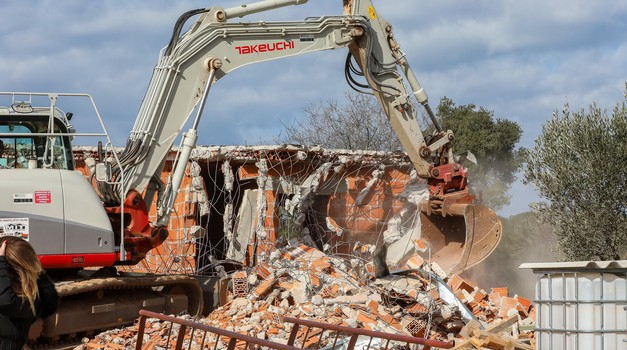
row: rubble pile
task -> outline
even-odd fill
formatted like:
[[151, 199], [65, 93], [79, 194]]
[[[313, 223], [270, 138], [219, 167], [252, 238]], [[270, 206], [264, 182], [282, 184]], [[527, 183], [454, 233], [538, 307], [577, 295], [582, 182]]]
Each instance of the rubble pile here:
[[[288, 341], [291, 325], [281, 321], [283, 316], [308, 319], [325, 323], [397, 334], [405, 334], [436, 340], [456, 340], [457, 348], [471, 349], [478, 348], [497, 349], [514, 348], [527, 349], [533, 347], [534, 310], [529, 300], [518, 296], [510, 297], [506, 288], [495, 288], [489, 293], [457, 275], [448, 276], [435, 264], [426, 263], [418, 254], [407, 260], [404, 269], [376, 279], [374, 265], [364, 257], [373, 247], [361, 246], [355, 248], [362, 254], [355, 254], [352, 259], [342, 259], [303, 244], [293, 244], [281, 250], [277, 249], [263, 256], [254, 268], [233, 273], [230, 277], [229, 301], [198, 322], [211, 326], [284, 344]], [[112, 343], [121, 348], [129, 344], [137, 326], [131, 326], [113, 333], [107, 332], [85, 342], [84, 349], [101, 348], [103, 344]], [[319, 338], [314, 334], [298, 334], [296, 345], [303, 348], [317, 345]], [[153, 333], [146, 332], [145, 337], [154, 342], [154, 333], [159, 327], [158, 320], [149, 320], [149, 328]]]

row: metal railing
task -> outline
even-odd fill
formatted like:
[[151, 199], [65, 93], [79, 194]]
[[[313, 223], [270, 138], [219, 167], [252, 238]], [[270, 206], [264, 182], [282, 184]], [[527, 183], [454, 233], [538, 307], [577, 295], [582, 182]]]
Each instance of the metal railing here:
[[[271, 341], [214, 327], [200, 323], [152, 312], [141, 309], [137, 337], [136, 350], [151, 349], [157, 348], [166, 350], [199, 349], [225, 349], [230, 350], [243, 349], [266, 349], [289, 350], [314, 349], [333, 349], [352, 350], [357, 347], [366, 350], [400, 348], [408, 348], [412, 345], [423, 346], [423, 349], [438, 348], [450, 349], [455, 345], [453, 341], [446, 342], [404, 335], [393, 334], [341, 326], [288, 317], [280, 318], [283, 322], [292, 324], [292, 329], [286, 344]], [[147, 322], [149, 318], [160, 320], [161, 324], [156, 328], [149, 324], [147, 333]]]
[[308, 320], [289, 317], [284, 317], [282, 321], [293, 324], [288, 344], [293, 346], [298, 341], [299, 348], [306, 349], [335, 349], [339, 348], [347, 350], [351, 350], [357, 347], [361, 350], [389, 349], [394, 348], [409, 349], [411, 345], [423, 345], [422, 349], [436, 348], [451, 349], [454, 345], [454, 341], [441, 341], [417, 337], [349, 327], [324, 323]]
[[[166, 350], [171, 349], [175, 350], [190, 349], [225, 349], [229, 350], [242, 349], [266, 349], [289, 350], [300, 350], [293, 346], [278, 343], [242, 334], [237, 333], [195, 322], [144, 310], [140, 310], [140, 318], [136, 346], [136, 350], [149, 349], [153, 349], [157, 348]], [[158, 330], [153, 332], [148, 338], [147, 344], [144, 345], [146, 330], [146, 323], [148, 318], [152, 318], [165, 321]]]

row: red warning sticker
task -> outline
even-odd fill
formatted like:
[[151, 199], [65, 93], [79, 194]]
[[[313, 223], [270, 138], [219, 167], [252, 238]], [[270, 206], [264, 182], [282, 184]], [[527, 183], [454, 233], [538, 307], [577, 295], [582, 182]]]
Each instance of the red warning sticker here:
[[49, 191], [35, 191], [34, 194], [34, 200], [35, 204], [47, 204], [51, 203], [51, 192]]

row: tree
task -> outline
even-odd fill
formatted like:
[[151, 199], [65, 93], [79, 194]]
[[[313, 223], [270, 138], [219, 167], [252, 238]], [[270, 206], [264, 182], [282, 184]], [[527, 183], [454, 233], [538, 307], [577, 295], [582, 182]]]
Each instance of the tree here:
[[[512, 121], [501, 119], [494, 120], [494, 113], [482, 107], [478, 108], [472, 104], [456, 106], [452, 100], [444, 97], [437, 108], [439, 117], [444, 128], [454, 132], [453, 148], [456, 153], [470, 151], [477, 157], [478, 165], [464, 164], [469, 167], [471, 189], [481, 201], [496, 210], [509, 203], [508, 190], [520, 165], [519, 149], [515, 149], [515, 145], [520, 139], [522, 132], [520, 126]], [[285, 134], [275, 137], [275, 142], [311, 145], [320, 145], [330, 148], [373, 150], [381, 151], [400, 150], [402, 146], [378, 103], [372, 96], [348, 92], [344, 105], [332, 99], [326, 103], [308, 105], [304, 109], [306, 115], [303, 122], [296, 122], [290, 126], [285, 125]], [[422, 113], [418, 117], [423, 126], [429, 124]]]
[[[627, 253], [627, 109], [624, 101], [615, 106], [611, 117], [594, 103], [585, 111], [571, 112], [567, 103], [561, 113], [556, 111], [551, 120], [543, 127], [542, 134], [535, 140], [535, 146], [525, 157], [526, 164], [524, 172], [525, 182], [533, 184], [545, 201], [534, 204], [532, 208], [544, 222], [551, 223], [558, 238], [557, 249], [569, 260], [610, 260], [619, 259]], [[627, 102], [627, 84], [624, 98]]]
[[284, 143], [292, 143], [306, 145], [321, 145], [328, 148], [383, 151], [400, 150], [402, 146], [375, 98], [369, 95], [347, 92], [345, 103], [341, 104], [334, 100], [330, 100], [325, 104], [321, 103], [308, 105], [304, 108], [305, 116], [304, 121], [298, 121], [291, 125], [285, 125], [285, 134], [275, 137], [275, 142]]
[[508, 193], [511, 184], [516, 178], [516, 173], [520, 166], [522, 149], [514, 149], [522, 134], [520, 126], [515, 122], [501, 118], [494, 119], [494, 112], [471, 104], [456, 106], [451, 99], [443, 96], [437, 109], [439, 118], [444, 129], [453, 131], [455, 137], [452, 143], [453, 149], [456, 153], [472, 152], [477, 159], [477, 164], [463, 164], [469, 168], [469, 186], [478, 198], [492, 209], [497, 210], [508, 204], [510, 200]]

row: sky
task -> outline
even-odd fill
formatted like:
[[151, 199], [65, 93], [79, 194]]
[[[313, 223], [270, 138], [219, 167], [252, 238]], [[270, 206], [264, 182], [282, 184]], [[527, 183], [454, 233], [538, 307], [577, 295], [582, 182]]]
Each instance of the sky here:
[[[492, 110], [495, 116], [517, 122], [524, 129], [519, 147], [531, 147], [554, 111], [568, 103], [573, 110], [585, 108], [594, 102], [610, 111], [615, 104], [623, 100], [624, 84], [627, 80], [627, 1], [540, 0], [518, 1], [374, 0], [376, 11], [393, 25], [396, 37], [435, 109], [441, 97], [449, 97], [458, 105], [471, 103]], [[0, 47], [0, 91], [26, 91], [87, 93], [93, 96], [115, 145], [123, 145], [132, 127], [161, 48], [168, 44], [173, 25], [180, 14], [191, 9], [219, 6], [228, 8], [253, 1], [143, 0], [30, 0], [3, 0], [0, 4]], [[283, 127], [303, 117], [305, 105], [321, 103], [333, 98], [340, 100], [349, 88], [344, 79], [343, 69], [346, 50], [334, 50], [243, 67], [220, 80], [211, 90], [199, 129], [199, 145], [251, 145], [272, 143]], [[301, 20], [307, 17], [342, 14], [341, 0], [309, 0], [306, 4], [272, 11], [237, 20]], [[506, 216], [525, 211], [529, 202], [538, 198], [533, 189], [518, 182], [512, 188], [512, 204], [499, 213]]]

